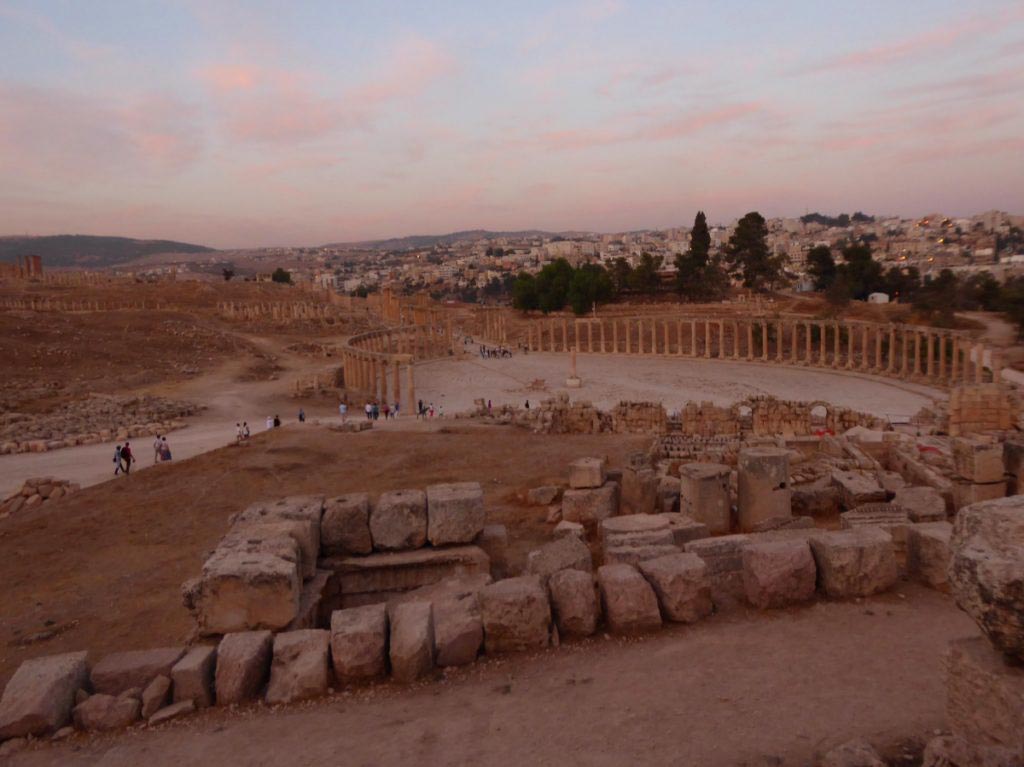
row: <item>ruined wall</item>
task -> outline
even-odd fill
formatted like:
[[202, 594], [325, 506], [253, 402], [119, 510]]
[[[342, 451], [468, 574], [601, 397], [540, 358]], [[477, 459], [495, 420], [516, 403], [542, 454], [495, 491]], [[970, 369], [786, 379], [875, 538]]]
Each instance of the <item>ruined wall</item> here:
[[948, 433], [953, 436], [978, 432], [1007, 430], [1015, 427], [1021, 417], [1021, 403], [1009, 388], [995, 383], [956, 387], [951, 390], [948, 406]]

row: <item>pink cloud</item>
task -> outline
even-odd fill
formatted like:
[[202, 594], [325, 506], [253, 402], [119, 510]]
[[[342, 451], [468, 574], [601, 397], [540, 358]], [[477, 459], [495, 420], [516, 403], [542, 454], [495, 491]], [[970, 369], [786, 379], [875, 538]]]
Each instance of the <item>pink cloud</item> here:
[[453, 56], [433, 42], [419, 37], [409, 36], [393, 44], [390, 51], [385, 55], [385, 63], [379, 74], [347, 93], [345, 98], [365, 106], [419, 95], [431, 84], [455, 71], [456, 63]]
[[251, 90], [257, 83], [260, 74], [258, 68], [252, 66], [223, 64], [221, 65], [212, 65], [199, 69], [198, 75], [202, 81], [217, 91], [224, 93]]

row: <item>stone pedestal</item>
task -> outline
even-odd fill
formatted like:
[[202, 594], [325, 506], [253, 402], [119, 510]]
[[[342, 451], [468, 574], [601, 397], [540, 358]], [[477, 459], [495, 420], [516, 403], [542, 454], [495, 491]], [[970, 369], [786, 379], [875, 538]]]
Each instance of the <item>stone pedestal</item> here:
[[706, 524], [710, 534], [717, 535], [729, 533], [731, 524], [731, 508], [729, 488], [730, 468], [725, 464], [695, 462], [680, 465], [680, 512], [699, 522]]
[[773, 518], [791, 518], [791, 492], [788, 481], [788, 451], [780, 448], [758, 447], [745, 449], [740, 452], [738, 460], [738, 515], [740, 530], [751, 531], [757, 524]]

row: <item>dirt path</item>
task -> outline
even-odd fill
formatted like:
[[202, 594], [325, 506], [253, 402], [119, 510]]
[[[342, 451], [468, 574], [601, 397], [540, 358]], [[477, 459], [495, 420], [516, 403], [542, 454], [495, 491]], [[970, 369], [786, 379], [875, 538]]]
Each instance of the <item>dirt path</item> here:
[[890, 754], [901, 740], [927, 737], [943, 724], [944, 690], [941, 658], [950, 639], [975, 633], [974, 624], [943, 595], [906, 584], [892, 594], [856, 603], [818, 603], [808, 608], [764, 614], [742, 612], [717, 616], [690, 627], [674, 627], [639, 640], [596, 639], [529, 657], [487, 661], [408, 690], [389, 685], [324, 701], [270, 710], [261, 707], [234, 714], [215, 710], [155, 731], [139, 730], [101, 738], [77, 737], [61, 745], [41, 744], [14, 757], [13, 765], [101, 765], [105, 767], [222, 765], [587, 765], [660, 764], [722, 766], [810, 765], [815, 753], [860, 735]]

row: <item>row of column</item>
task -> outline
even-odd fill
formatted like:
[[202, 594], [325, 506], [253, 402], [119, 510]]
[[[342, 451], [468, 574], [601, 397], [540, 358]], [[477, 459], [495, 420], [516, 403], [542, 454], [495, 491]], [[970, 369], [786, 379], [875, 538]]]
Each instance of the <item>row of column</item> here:
[[[415, 413], [415, 398], [414, 365], [412, 361], [401, 362], [355, 353], [344, 354], [345, 389], [360, 392], [377, 401], [391, 403], [399, 402], [408, 413]], [[405, 400], [402, 399], [403, 390], [402, 379], [403, 367], [405, 381], [404, 388]]]
[[907, 378], [925, 379], [948, 384], [982, 382], [986, 358], [995, 380], [999, 380], [1002, 365], [997, 352], [958, 334], [924, 328], [872, 323], [843, 323], [807, 320], [738, 320], [631, 318], [603, 320], [548, 319], [528, 324], [526, 342], [531, 351], [568, 351], [573, 347], [584, 353], [656, 354], [783, 363], [861, 371]]

